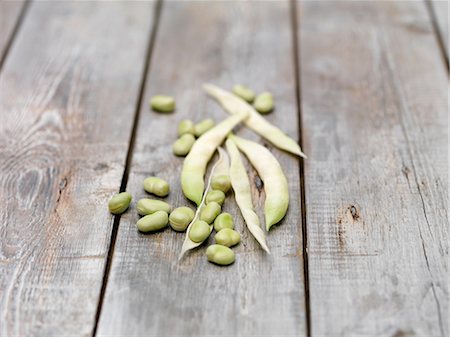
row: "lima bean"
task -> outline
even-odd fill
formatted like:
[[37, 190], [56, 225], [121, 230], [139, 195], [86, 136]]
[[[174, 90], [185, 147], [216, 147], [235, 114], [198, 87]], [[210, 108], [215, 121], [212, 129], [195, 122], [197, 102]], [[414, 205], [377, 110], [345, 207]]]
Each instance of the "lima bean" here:
[[150, 103], [152, 109], [159, 112], [172, 112], [175, 108], [175, 101], [173, 97], [164, 95], [156, 95], [151, 98]]
[[138, 201], [136, 206], [138, 214], [141, 215], [148, 215], [154, 213], [158, 211], [165, 211], [166, 213], [170, 213], [171, 207], [169, 204], [163, 201], [145, 198], [143, 198]]
[[184, 134], [184, 135], [180, 137], [177, 141], [175, 141], [172, 147], [173, 153], [178, 156], [185, 156], [188, 154], [195, 142], [195, 137], [191, 134]]
[[215, 245], [211, 245], [207, 248], [206, 253], [208, 261], [212, 262], [219, 265], [228, 265], [232, 264], [235, 260], [235, 253], [229, 248], [221, 245], [213, 244]]
[[220, 205], [222, 205], [225, 200], [225, 193], [220, 190], [209, 190], [206, 196], [206, 204], [210, 203], [211, 202], [216, 202]]
[[194, 129], [194, 133], [196, 137], [200, 137], [201, 136], [208, 131], [214, 127], [215, 123], [212, 119], [206, 119], [202, 121], [195, 125]]
[[166, 212], [162, 211], [157, 211], [157, 212], [147, 215], [138, 220], [136, 224], [137, 228], [142, 232], [151, 232], [159, 230], [167, 226], [168, 222], [168, 215]]
[[241, 98], [249, 103], [253, 102], [253, 101], [255, 98], [255, 93], [249, 88], [241, 84], [236, 84], [238, 85], [233, 86], [232, 91], [234, 94]]
[[215, 190], [220, 190], [226, 194], [229, 190], [231, 187], [231, 183], [230, 176], [228, 175], [220, 175], [212, 178], [211, 183], [211, 187]]
[[273, 96], [270, 92], [263, 92], [257, 96], [253, 104], [255, 109], [262, 114], [266, 114], [272, 111], [274, 107]]
[[222, 245], [227, 247], [231, 247], [239, 243], [241, 239], [241, 238], [240, 234], [236, 231], [232, 229], [228, 228], [224, 228], [216, 234], [214, 238], [217, 244]]
[[189, 237], [193, 242], [197, 243], [202, 242], [207, 239], [211, 232], [210, 227], [207, 222], [200, 220], [198, 220], [194, 222], [189, 231]]
[[129, 206], [131, 202], [132, 198], [131, 194], [128, 192], [123, 192], [113, 196], [110, 200], [108, 204], [109, 211], [113, 214], [122, 214]]
[[179, 122], [178, 127], [178, 134], [180, 137], [184, 135], [185, 134], [190, 134], [194, 135], [194, 123], [190, 120], [183, 120]]
[[221, 207], [217, 202], [211, 201], [213, 202], [208, 203], [202, 210], [200, 214], [200, 220], [204, 220], [207, 224], [211, 224], [220, 213], [221, 211]]
[[164, 180], [160, 178], [156, 177], [149, 177], [144, 180], [144, 189], [149, 193], [154, 194], [160, 197], [164, 197], [168, 195], [170, 191], [170, 187], [168, 183]]
[[234, 229], [234, 223], [231, 214], [224, 212], [217, 216], [214, 222], [214, 228], [216, 232], [220, 232], [221, 230], [226, 228], [233, 229]]
[[169, 218], [170, 227], [176, 231], [185, 231], [193, 219], [195, 215], [194, 211], [191, 208], [187, 207], [178, 207], [171, 212]]

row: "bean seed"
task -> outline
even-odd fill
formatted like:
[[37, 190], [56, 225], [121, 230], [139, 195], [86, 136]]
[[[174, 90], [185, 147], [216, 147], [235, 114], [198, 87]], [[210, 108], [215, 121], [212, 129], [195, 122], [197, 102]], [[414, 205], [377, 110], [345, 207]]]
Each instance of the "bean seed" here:
[[266, 114], [272, 111], [274, 107], [273, 97], [271, 93], [269, 92], [263, 92], [257, 96], [254, 102], [254, 106], [256, 110], [262, 114]]
[[160, 200], [156, 200], [145, 198], [143, 198], [138, 201], [136, 206], [138, 214], [141, 215], [148, 215], [154, 213], [158, 211], [165, 211], [166, 213], [170, 213], [171, 207], [168, 203], [165, 202]]
[[175, 108], [175, 101], [173, 97], [169, 96], [161, 95], [156, 95], [158, 96], [153, 96], [150, 101], [151, 108], [156, 111], [161, 112], [172, 112]]
[[157, 211], [157, 212], [145, 216], [138, 220], [136, 224], [139, 231], [144, 232], [150, 232], [159, 230], [167, 226], [168, 222], [168, 215], [166, 212], [162, 211]]
[[225, 228], [234, 229], [234, 223], [231, 214], [225, 212], [217, 216], [214, 222], [214, 228], [216, 232], [218, 232]]
[[221, 211], [221, 207], [217, 202], [211, 201], [213, 202], [208, 203], [203, 209], [200, 214], [200, 220], [202, 220], [208, 223], [209, 224], [211, 224], [220, 213]]
[[197, 243], [202, 242], [209, 236], [211, 231], [209, 226], [207, 222], [200, 220], [198, 220], [194, 222], [190, 228], [189, 233], [189, 237], [192, 241]]
[[206, 251], [207, 259], [211, 262], [219, 265], [223, 265], [223, 266], [232, 264], [235, 260], [235, 253], [229, 248], [222, 245], [220, 245], [214, 244], [209, 246]]
[[241, 84], [238, 84], [233, 87], [232, 92], [236, 95], [243, 99], [249, 103], [253, 102], [253, 101], [255, 98], [255, 93], [249, 88]]
[[170, 227], [176, 231], [185, 231], [193, 219], [195, 215], [194, 211], [191, 208], [187, 207], [178, 207], [171, 212], [169, 218]]
[[211, 190], [207, 193], [206, 198], [206, 204], [210, 203], [211, 202], [216, 202], [220, 205], [222, 205], [225, 199], [225, 193], [220, 190]]
[[173, 153], [178, 156], [186, 156], [190, 151], [195, 142], [195, 137], [191, 134], [184, 134], [184, 135], [180, 137], [177, 141], [175, 141], [172, 147]]
[[190, 134], [194, 135], [194, 123], [190, 120], [183, 120], [179, 122], [178, 127], [178, 134], [180, 137], [185, 134]]
[[224, 246], [229, 247], [233, 246], [239, 243], [241, 238], [239, 233], [236, 231], [232, 229], [228, 228], [224, 228], [215, 235], [215, 239], [216, 243]]
[[212, 119], [206, 119], [202, 121], [195, 125], [194, 129], [194, 133], [196, 137], [199, 137], [214, 127], [215, 123]]
[[168, 183], [164, 180], [160, 178], [156, 177], [149, 177], [144, 180], [144, 189], [149, 193], [154, 194], [160, 197], [164, 197], [168, 195], [170, 191], [170, 187]]
[[229, 190], [231, 187], [231, 183], [230, 176], [228, 175], [222, 175], [213, 177], [211, 183], [211, 187], [215, 190], [220, 190], [226, 194]]
[[113, 196], [110, 200], [108, 204], [109, 209], [112, 214], [122, 214], [129, 206], [131, 202], [132, 198], [131, 194], [127, 192], [123, 192]]

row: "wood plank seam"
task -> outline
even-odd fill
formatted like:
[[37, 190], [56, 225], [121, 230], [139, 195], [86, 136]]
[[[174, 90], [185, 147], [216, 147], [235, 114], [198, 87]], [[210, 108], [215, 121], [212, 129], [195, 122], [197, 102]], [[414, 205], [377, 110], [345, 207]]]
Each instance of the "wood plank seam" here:
[[[310, 307], [309, 284], [308, 245], [306, 214], [305, 187], [304, 174], [304, 159], [300, 158], [299, 159], [300, 198], [302, 220], [302, 228], [303, 256], [303, 261], [305, 301], [306, 323], [306, 336], [311, 337], [311, 312]], [[293, 44], [295, 80], [296, 98], [297, 111], [298, 115], [299, 144], [302, 149], [304, 148], [303, 143], [301, 97], [300, 73], [299, 54], [300, 42], [298, 34], [297, 0], [291, 0], [290, 3], [291, 21], [291, 25]]]
[[[156, 0], [155, 7], [153, 24], [150, 29], [148, 43], [146, 53], [146, 58], [140, 82], [140, 87], [136, 103], [132, 131], [130, 136], [129, 145], [125, 162], [124, 170], [119, 191], [122, 192], [126, 190], [128, 179], [131, 160], [133, 153], [137, 129], [142, 101], [145, 91], [145, 86], [150, 65], [153, 48], [156, 37], [162, 5], [162, 0]], [[98, 324], [101, 312], [107, 284], [108, 282], [112, 259], [114, 254], [114, 251], [121, 215], [115, 215], [114, 218], [113, 227], [107, 256], [99, 299], [92, 336], [96, 336]]]
[[0, 74], [3, 67], [3, 65], [9, 53], [10, 48], [11, 48], [17, 34], [23, 22], [29, 7], [31, 0], [26, 0], [21, 10], [21, 12], [12, 32], [11, 36], [10, 36], [5, 48], [3, 55], [0, 55]]
[[434, 8], [431, 2], [431, 0], [424, 0], [427, 11], [430, 17], [434, 33], [435, 37], [436, 35], [437, 42], [439, 46], [440, 51], [447, 70], [448, 73], [449, 71], [449, 55], [444, 40], [445, 38], [441, 32], [441, 30], [439, 29], [437, 16]]

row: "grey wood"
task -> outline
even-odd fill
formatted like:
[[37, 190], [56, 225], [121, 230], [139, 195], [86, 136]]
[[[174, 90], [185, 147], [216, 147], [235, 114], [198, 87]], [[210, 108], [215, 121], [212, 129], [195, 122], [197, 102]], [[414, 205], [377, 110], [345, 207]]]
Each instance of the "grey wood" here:
[[[98, 335], [202, 336], [220, 335], [225, 336], [304, 336], [306, 331], [303, 273], [301, 220], [298, 159], [268, 146], [280, 161], [290, 183], [291, 205], [285, 220], [268, 234], [268, 242], [272, 255], [265, 254], [244, 226], [243, 221], [230, 193], [223, 208], [233, 214], [237, 228], [242, 233], [242, 243], [234, 249], [237, 255], [236, 262], [231, 266], [222, 268], [206, 262], [205, 244], [191, 253], [180, 264], [177, 260], [185, 233], [176, 233], [169, 229], [153, 234], [140, 234], [135, 226], [138, 216], [134, 209], [122, 216], [98, 328]], [[172, 156], [171, 147], [176, 138], [176, 125], [181, 119], [189, 118], [197, 122], [211, 116], [218, 122], [228, 116], [217, 103], [208, 98], [202, 90], [202, 84], [208, 81], [228, 89], [235, 83], [242, 81], [257, 91], [268, 90], [273, 91], [276, 99], [276, 110], [267, 118], [279, 126], [293, 137], [298, 138], [298, 120], [295, 93], [295, 75], [289, 2], [164, 2], [139, 121], [139, 125], [127, 189], [136, 199], [148, 196], [143, 190], [142, 181], [146, 176], [155, 175], [168, 180], [171, 185], [171, 193], [166, 200], [174, 206], [190, 205], [182, 194], [180, 184], [181, 159]], [[178, 104], [174, 114], [159, 114], [149, 110], [148, 101], [151, 96], [160, 93], [174, 95]], [[260, 215], [264, 199], [261, 183], [253, 170], [249, 170], [253, 184], [255, 203]], [[236, 133], [262, 142], [255, 134], [241, 128]]]
[[93, 330], [113, 221], [106, 204], [110, 196], [119, 190], [145, 62], [147, 45], [152, 19], [152, 3], [96, 2], [36, 2], [31, 5], [0, 75], [0, 332], [0, 336], [89, 336]]
[[444, 46], [446, 49], [446, 56], [448, 59], [449, 55], [449, 4], [447, 0], [431, 0], [431, 4], [434, 12], [436, 16], [438, 28], [444, 44]]
[[448, 225], [448, 77], [424, 2], [402, 1], [356, 2], [303, 2], [298, 9], [300, 25], [300, 58], [304, 148], [309, 157], [305, 164], [306, 203], [312, 336], [448, 336]]
[[13, 33], [25, 4], [24, 0], [11, 1], [7, 0], [0, 0], [0, 61], [3, 57], [3, 55], [12, 37]]

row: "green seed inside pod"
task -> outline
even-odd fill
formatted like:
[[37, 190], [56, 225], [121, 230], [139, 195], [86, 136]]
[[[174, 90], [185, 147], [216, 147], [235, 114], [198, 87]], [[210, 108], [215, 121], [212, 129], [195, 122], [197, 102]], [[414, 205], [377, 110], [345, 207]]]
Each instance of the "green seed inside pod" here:
[[208, 223], [209, 224], [211, 224], [220, 213], [221, 211], [221, 207], [217, 202], [211, 201], [213, 202], [208, 203], [202, 210], [200, 214], [200, 220], [202, 220]]
[[185, 231], [193, 219], [195, 215], [194, 211], [191, 208], [187, 207], [179, 207], [175, 209], [174, 209], [170, 215], [169, 218], [170, 227], [176, 231]]
[[210, 203], [211, 202], [216, 202], [220, 205], [222, 205], [225, 199], [225, 193], [220, 190], [211, 190], [207, 193], [206, 198], [206, 204]]
[[207, 222], [200, 220], [198, 220], [194, 222], [190, 228], [189, 233], [189, 237], [192, 241], [197, 243], [202, 242], [207, 239], [211, 232], [210, 227]]

